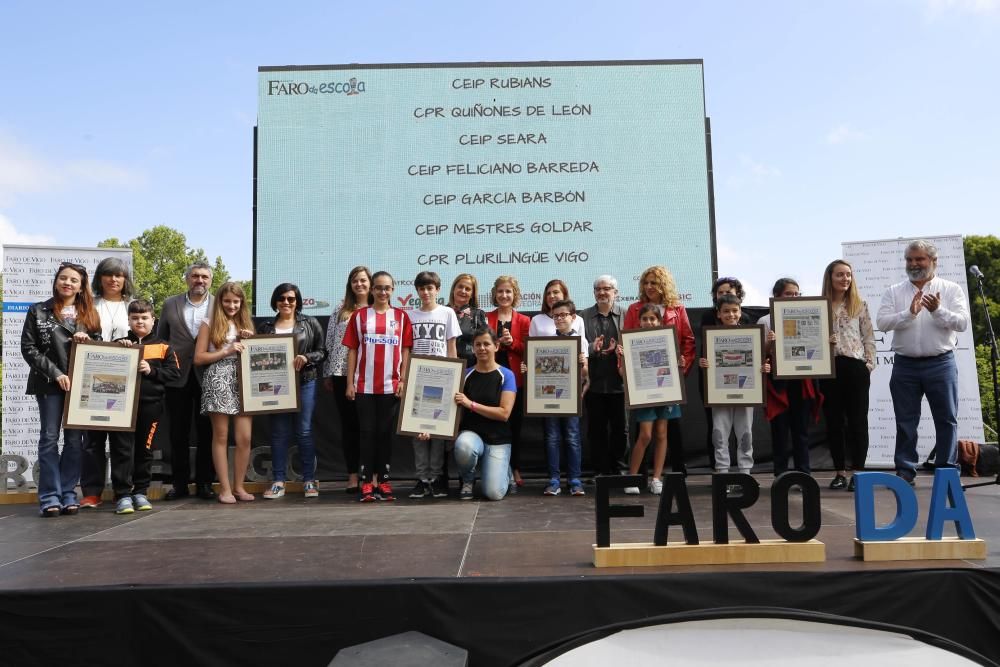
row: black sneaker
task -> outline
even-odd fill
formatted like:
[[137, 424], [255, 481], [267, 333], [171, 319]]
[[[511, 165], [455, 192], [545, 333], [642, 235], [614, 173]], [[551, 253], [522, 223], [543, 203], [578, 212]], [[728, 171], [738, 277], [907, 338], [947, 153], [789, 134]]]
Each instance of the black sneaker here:
[[448, 489], [447, 484], [443, 483], [440, 479], [434, 479], [427, 485], [429, 493], [435, 498], [444, 498], [448, 497]]
[[847, 487], [847, 481], [844, 475], [837, 474], [830, 483], [829, 488], [833, 490], [844, 489]]
[[409, 498], [414, 499], [420, 499], [430, 495], [427, 483], [423, 481], [418, 480], [409, 494]]

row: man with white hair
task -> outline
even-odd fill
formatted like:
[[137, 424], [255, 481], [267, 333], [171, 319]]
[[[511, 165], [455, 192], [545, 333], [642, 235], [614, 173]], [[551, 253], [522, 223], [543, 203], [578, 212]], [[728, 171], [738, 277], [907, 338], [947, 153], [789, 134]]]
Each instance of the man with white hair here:
[[915, 240], [908, 244], [904, 253], [908, 280], [890, 286], [883, 295], [876, 319], [878, 328], [886, 332], [893, 331], [892, 349], [895, 353], [890, 385], [896, 422], [895, 466], [897, 475], [913, 485], [918, 463], [917, 431], [921, 410], [921, 398], [926, 396], [934, 420], [936, 435], [935, 466], [955, 466], [957, 453], [957, 418], [958, 396], [957, 369], [954, 353], [958, 340], [957, 332], [965, 331], [970, 321], [967, 298], [959, 285], [936, 275], [938, 249], [927, 240]]
[[624, 311], [617, 303], [618, 285], [616, 278], [610, 275], [601, 275], [593, 282], [595, 305], [581, 312], [587, 341], [591, 341], [589, 353], [589, 372], [590, 386], [584, 398], [586, 404], [585, 408], [588, 419], [588, 437], [592, 468], [596, 474], [617, 474], [620, 461], [624, 460], [627, 436], [623, 382], [618, 370], [616, 349], [621, 340], [620, 333], [623, 327]]

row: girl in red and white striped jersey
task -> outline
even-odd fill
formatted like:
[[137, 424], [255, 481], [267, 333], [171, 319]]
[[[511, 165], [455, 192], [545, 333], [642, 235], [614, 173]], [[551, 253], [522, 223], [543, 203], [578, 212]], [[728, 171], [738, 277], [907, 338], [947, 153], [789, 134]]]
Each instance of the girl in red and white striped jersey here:
[[372, 278], [373, 306], [355, 311], [352, 315], [343, 339], [343, 344], [348, 348], [346, 397], [356, 402], [361, 437], [360, 502], [368, 502], [376, 499], [395, 500], [389, 480], [389, 471], [393, 431], [399, 399], [405, 380], [401, 374], [406, 367], [412, 345], [411, 324], [405, 311], [393, 308], [390, 302], [395, 282], [389, 272], [379, 271]]

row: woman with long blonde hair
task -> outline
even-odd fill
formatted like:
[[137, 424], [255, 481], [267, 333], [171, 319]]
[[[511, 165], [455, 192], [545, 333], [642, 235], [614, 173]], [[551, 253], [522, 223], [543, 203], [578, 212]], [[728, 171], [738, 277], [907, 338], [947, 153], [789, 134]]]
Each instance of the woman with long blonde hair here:
[[867, 303], [861, 298], [854, 280], [852, 266], [846, 260], [836, 259], [828, 265], [824, 273], [822, 295], [831, 299], [836, 343], [834, 347], [836, 378], [821, 381], [821, 390], [824, 396], [823, 406], [828, 432], [828, 442], [836, 473], [830, 485], [831, 489], [854, 489], [854, 476], [848, 482], [846, 478], [845, 439], [845, 426], [853, 471], [864, 470], [869, 445], [868, 422], [870, 375], [875, 365], [874, 331]]
[[[196, 342], [194, 364], [208, 366], [202, 381], [202, 413], [209, 415], [212, 426], [212, 458], [220, 486], [218, 501], [225, 504], [254, 500], [254, 496], [245, 490], [244, 481], [249, 463], [252, 415], [241, 413], [237, 384], [237, 356], [245, 350], [241, 339], [253, 337], [253, 325], [244, 291], [238, 283], [226, 282], [218, 290], [212, 305], [210, 316], [202, 321]], [[228, 437], [230, 418], [233, 418], [235, 442], [234, 478], [231, 486], [228, 469]]]
[[348, 276], [343, 303], [331, 313], [328, 325], [325, 344], [327, 356], [324, 368], [324, 388], [333, 393], [340, 418], [341, 442], [349, 479], [345, 491], [349, 494], [359, 493], [360, 439], [360, 428], [355, 403], [346, 398], [348, 349], [342, 342], [348, 327], [348, 323], [353, 313], [373, 304], [372, 285], [372, 273], [368, 267], [360, 265], [351, 269]]

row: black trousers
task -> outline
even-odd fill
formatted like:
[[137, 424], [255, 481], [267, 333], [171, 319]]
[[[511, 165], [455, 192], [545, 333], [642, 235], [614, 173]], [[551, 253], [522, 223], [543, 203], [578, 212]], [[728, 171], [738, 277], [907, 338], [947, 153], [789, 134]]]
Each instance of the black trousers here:
[[587, 418], [587, 426], [591, 463], [591, 467], [595, 475], [608, 474], [617, 474], [620, 461], [625, 457], [627, 438], [627, 431], [624, 393], [598, 393], [588, 392], [585, 396], [585, 407]]
[[844, 356], [835, 356], [836, 378], [820, 381], [824, 399], [823, 407], [827, 426], [828, 441], [832, 459], [837, 470], [847, 470], [845, 456], [845, 434], [853, 470], [864, 470], [869, 446], [868, 422], [870, 374], [864, 361]]
[[132, 433], [125, 431], [85, 431], [83, 450], [81, 460], [81, 487], [84, 496], [100, 496], [104, 490], [107, 470], [108, 456], [105, 450], [106, 443], [110, 443], [109, 448], [113, 471], [115, 461], [131, 458], [132, 438]]
[[[508, 422], [512, 434], [510, 464], [512, 470], [520, 470], [520, 438], [524, 417], [523, 413], [524, 409], [524, 395], [525, 391], [524, 387], [519, 387], [517, 391], [514, 405]], [[450, 447], [454, 443], [448, 443]]]
[[130, 494], [146, 494], [150, 485], [153, 456], [152, 446], [164, 409], [162, 401], [140, 403], [138, 411], [135, 432], [125, 432], [131, 445], [126, 455], [112, 456], [111, 473], [112, 485], [116, 500]]
[[190, 436], [193, 422], [196, 433], [196, 461], [195, 480], [197, 484], [211, 484], [214, 479], [214, 470], [211, 451], [212, 433], [209, 418], [201, 414], [201, 386], [193, 371], [189, 374], [187, 383], [181, 388], [167, 388], [166, 400], [170, 426], [172, 482], [175, 488], [184, 487], [190, 482]]
[[360, 433], [358, 415], [355, 402], [347, 399], [346, 394], [347, 380], [346, 376], [339, 376], [333, 375], [332, 380], [334, 397], [340, 418], [341, 428], [341, 438], [344, 458], [348, 473], [358, 473], [360, 464]]
[[791, 453], [796, 471], [811, 473], [808, 444], [808, 426], [811, 410], [811, 401], [802, 398], [802, 380], [779, 380], [774, 382], [780, 389], [780, 384], [784, 384], [788, 395], [789, 407], [786, 411], [776, 416], [770, 423], [773, 453], [773, 467], [775, 476], [787, 471], [789, 453]]
[[355, 401], [360, 428], [360, 479], [365, 482], [375, 482], [388, 479], [390, 467], [393, 435], [398, 411], [399, 399], [393, 394], [357, 394]]

